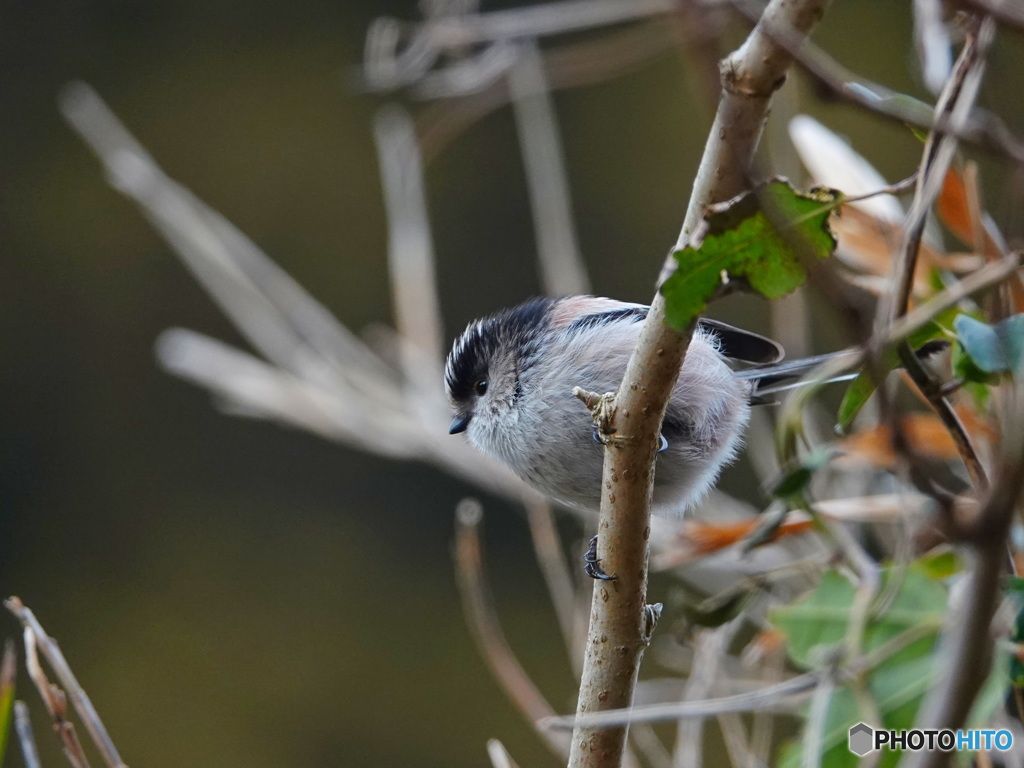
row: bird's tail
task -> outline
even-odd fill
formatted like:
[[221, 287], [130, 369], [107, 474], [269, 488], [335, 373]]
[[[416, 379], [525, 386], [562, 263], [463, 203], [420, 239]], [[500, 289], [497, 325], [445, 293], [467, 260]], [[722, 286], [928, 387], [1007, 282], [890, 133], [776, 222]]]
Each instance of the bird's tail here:
[[[848, 358], [852, 361], [858, 354], [856, 350], [848, 349], [835, 352], [735, 371], [737, 378], [753, 381], [751, 397], [752, 404], [761, 404], [775, 402], [767, 396], [810, 384], [813, 380], [802, 378], [810, 371], [827, 362]], [[928, 342], [916, 350], [916, 356], [922, 359], [949, 347], [948, 342], [941, 340]], [[822, 383], [831, 383], [851, 380], [857, 376], [858, 372], [851, 372], [829, 378]]]
[[[809, 372], [825, 363], [845, 357], [853, 358], [856, 353], [852, 349], [809, 357], [735, 371], [735, 376], [752, 382], [751, 404], [762, 404], [776, 402], [768, 396], [809, 384], [811, 380], [802, 378]], [[844, 381], [854, 378], [857, 373], [848, 373], [828, 379], [825, 383]]]

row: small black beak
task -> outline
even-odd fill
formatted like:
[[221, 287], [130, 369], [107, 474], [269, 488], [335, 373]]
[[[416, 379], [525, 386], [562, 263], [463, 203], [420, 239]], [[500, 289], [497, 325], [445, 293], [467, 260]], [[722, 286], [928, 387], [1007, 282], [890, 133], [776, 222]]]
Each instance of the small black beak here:
[[464, 432], [468, 427], [470, 420], [470, 416], [456, 416], [452, 421], [450, 425], [449, 432], [452, 435]]

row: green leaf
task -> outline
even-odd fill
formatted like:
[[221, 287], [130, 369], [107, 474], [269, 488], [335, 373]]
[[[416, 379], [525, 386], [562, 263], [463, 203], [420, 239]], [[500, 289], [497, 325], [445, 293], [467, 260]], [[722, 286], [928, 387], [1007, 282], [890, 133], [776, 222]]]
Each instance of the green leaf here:
[[855, 592], [854, 586], [844, 577], [835, 570], [826, 571], [820, 583], [814, 591], [798, 602], [777, 608], [770, 613], [771, 623], [786, 636], [789, 655], [798, 666], [810, 669], [814, 666], [818, 652], [841, 642], [846, 632], [849, 615]]
[[818, 189], [807, 195], [796, 192], [786, 181], [775, 180], [753, 192], [748, 192], [726, 203], [710, 207], [704, 218], [706, 229], [699, 247], [689, 245], [674, 254], [679, 267], [660, 289], [666, 300], [667, 323], [678, 329], [685, 327], [702, 312], [726, 277], [734, 284], [745, 285], [768, 299], [780, 298], [801, 285], [806, 280], [805, 258], [824, 259], [834, 251], [836, 242], [828, 225], [828, 219], [840, 194], [834, 190]]
[[[865, 651], [875, 650], [906, 632], [924, 627], [928, 631], [881, 662], [866, 675], [867, 687], [882, 716], [885, 727], [898, 730], [912, 727], [920, 701], [931, 685], [934, 668], [933, 652], [947, 603], [946, 588], [932, 576], [934, 562], [927, 567], [916, 564], [899, 572], [889, 569], [883, 575], [883, 590], [894, 588], [897, 592], [887, 609], [868, 624], [863, 638]], [[772, 623], [786, 635], [791, 658], [798, 666], [811, 667], [823, 651], [843, 641], [848, 630], [849, 615], [854, 597], [854, 586], [837, 572], [828, 571], [818, 588], [797, 604], [776, 609], [771, 615]], [[848, 687], [838, 687], [833, 695], [826, 718], [821, 764], [827, 766], [858, 765], [858, 760], [847, 749], [848, 729], [862, 718], [854, 692]], [[782, 752], [780, 766], [799, 766], [799, 748]], [[881, 766], [895, 765], [901, 753], [885, 753]]]
[[962, 571], [962, 564], [956, 553], [951, 550], [945, 550], [930, 555], [926, 555], [915, 562], [914, 567], [920, 570], [932, 580], [944, 580]]
[[[837, 414], [837, 433], [845, 434], [856, 417], [876, 390], [876, 383], [866, 369], [861, 371], [846, 389]], [[908, 337], [907, 341], [913, 349], [917, 350], [930, 341], [947, 336], [948, 332], [939, 322], [929, 321]], [[889, 350], [885, 356], [885, 367], [887, 371], [896, 368], [899, 364], [899, 358], [895, 350]]]
[[[811, 668], [826, 649], [837, 644], [845, 637], [854, 597], [854, 586], [835, 570], [825, 573], [818, 587], [801, 601], [775, 609], [770, 616], [772, 623], [786, 636], [791, 659], [799, 666]], [[865, 632], [863, 646], [865, 651], [870, 651], [909, 629], [915, 629], [925, 625], [939, 627], [946, 605], [946, 588], [928, 575], [923, 567], [910, 567], [901, 572], [902, 582], [898, 585], [896, 594], [885, 612], [871, 621]], [[885, 590], [893, 576], [893, 571], [887, 570], [884, 575]], [[919, 644], [915, 643], [895, 655], [901, 656]]]
[[[933, 660], [929, 654], [907, 662], [891, 662], [880, 665], [869, 679], [868, 689], [883, 717], [884, 726], [888, 729], [899, 730], [912, 728], [920, 702], [933, 681]], [[859, 765], [859, 758], [848, 750], [848, 728], [865, 718], [858, 706], [856, 696], [849, 687], [837, 688], [831, 699], [824, 730], [821, 765], [830, 768]], [[783, 753], [779, 765], [785, 768], [797, 768], [800, 764], [801, 751], [797, 749]], [[886, 768], [896, 765], [903, 753], [885, 750], [880, 765]]]
[[837, 451], [832, 448], [818, 448], [801, 457], [798, 462], [791, 465], [785, 469], [782, 476], [773, 489], [772, 494], [777, 497], [785, 499], [796, 495], [806, 488], [815, 473], [835, 457]]
[[863, 370], [852, 380], [845, 392], [838, 411], [836, 431], [840, 434], [845, 434], [856, 417], [876, 390], [876, 383], [867, 370]]
[[1006, 578], [1004, 585], [1005, 591], [1010, 594], [1015, 594], [1024, 597], [1024, 577], [1016, 576], [1011, 576]]

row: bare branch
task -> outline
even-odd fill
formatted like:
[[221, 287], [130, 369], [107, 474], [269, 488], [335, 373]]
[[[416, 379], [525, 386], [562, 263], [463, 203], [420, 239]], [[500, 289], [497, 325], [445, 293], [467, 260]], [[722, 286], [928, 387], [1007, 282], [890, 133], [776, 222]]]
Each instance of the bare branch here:
[[460, 49], [477, 44], [505, 40], [545, 37], [629, 22], [672, 12], [676, 6], [674, 0], [633, 0], [626, 4], [619, 0], [565, 0], [558, 2], [476, 14], [451, 14], [437, 17], [418, 26], [403, 51], [398, 50], [403, 34], [402, 25], [392, 19], [379, 19], [368, 34], [364, 71], [367, 86], [374, 90], [393, 90], [419, 80], [447, 49]]
[[33, 732], [28, 707], [24, 702], [19, 700], [14, 703], [15, 727], [26, 768], [41, 768], [38, 751]]
[[[939, 193], [957, 147], [957, 141], [953, 135], [939, 136], [933, 132], [926, 143], [914, 199], [902, 229], [903, 235], [899, 257], [893, 264], [894, 288], [881, 304], [879, 322], [890, 324], [906, 313], [913, 284], [913, 279], [927, 214]], [[995, 22], [990, 18], [981, 22], [979, 29], [969, 36], [950, 79], [940, 97], [936, 110], [937, 117], [948, 115], [950, 125], [956, 128], [965, 125], [979, 90], [985, 67], [985, 55], [995, 36]], [[944, 394], [941, 384], [906, 344], [900, 346], [900, 356], [908, 373], [942, 420], [954, 441], [975, 485], [982, 488], [987, 482], [986, 472], [963, 424]]]
[[67, 88], [60, 103], [64, 116], [104, 163], [111, 185], [132, 199], [180, 256], [186, 266], [255, 348], [277, 365], [315, 381], [354, 386], [371, 396], [384, 400], [401, 395], [395, 388], [383, 389], [381, 380], [388, 368], [234, 226], [176, 182], [168, 178], [89, 86], [78, 82]]
[[[631, 705], [635, 682], [649, 630], [645, 622], [650, 500], [655, 454], [666, 404], [680, 370], [693, 327], [678, 332], [665, 324], [664, 300], [660, 294], [655, 297], [615, 401], [613, 415], [598, 428], [609, 437], [605, 452], [598, 550], [605, 571], [618, 578], [595, 584], [588, 641], [577, 711], [579, 716]], [[743, 189], [773, 94], [782, 83], [793, 57], [763, 32], [766, 25], [783, 26], [804, 37], [824, 13], [825, 0], [774, 1], [766, 9], [762, 20], [740, 48], [722, 64], [723, 94], [698, 173], [678, 244], [684, 244], [709, 203], [728, 199]], [[596, 730], [580, 722], [573, 735], [570, 768], [603, 768], [619, 765], [627, 729]], [[670, 258], [662, 276], [671, 271]]]
[[502, 743], [496, 739], [490, 739], [487, 743], [487, 752], [492, 764], [493, 768], [518, 768], [518, 766], [509, 754]]
[[[429, 240], [423, 241], [425, 223], [418, 181], [406, 175], [415, 163], [415, 145], [393, 120], [382, 129], [393, 140], [405, 142], [399, 149], [406, 162], [395, 170], [396, 215], [405, 221], [395, 238], [396, 284], [403, 333], [399, 338], [405, 364], [402, 376], [341, 324], [231, 224], [162, 172], [91, 88], [80, 83], [68, 89], [61, 102], [64, 115], [102, 160], [115, 187], [131, 197], [179, 254], [186, 265], [266, 361], [198, 334], [178, 329], [164, 333], [157, 346], [157, 355], [166, 368], [211, 390], [236, 414], [272, 419], [391, 458], [417, 458], [514, 500], [537, 497], [507, 469], [447, 434], [448, 409], [440, 390], [440, 331]], [[413, 286], [406, 280], [407, 260], [413, 259], [419, 278]], [[432, 388], [434, 394], [424, 397], [420, 391]]]
[[538, 725], [543, 728], [560, 729], [569, 729], [577, 725], [597, 730], [622, 727], [635, 722], [660, 722], [673, 721], [684, 718], [700, 718], [724, 713], [757, 711], [770, 706], [781, 707], [788, 711], [795, 710], [800, 702], [806, 700], [810, 692], [818, 685], [819, 677], [811, 672], [765, 688], [756, 691], [711, 699], [651, 705], [640, 705], [627, 709], [602, 711], [596, 713], [557, 717], [539, 721]]
[[[479, 528], [483, 513], [479, 502], [466, 498], [458, 506], [456, 513], [457, 526], [455, 552], [458, 579], [465, 613], [474, 637], [486, 663], [511, 700], [529, 721], [534, 722], [553, 716], [554, 712], [522, 667], [506, 641], [493, 607], [493, 601], [486, 586], [483, 570]], [[548, 745], [557, 757], [564, 758], [568, 751], [568, 739], [566, 735], [541, 731]]]
[[934, 93], [939, 93], [948, 81], [952, 67], [951, 40], [943, 18], [943, 9], [940, 0], [914, 0], [913, 6], [914, 30], [914, 38], [923, 80], [927, 88]]
[[[90, 699], [76, 678], [54, 639], [47, 635], [31, 610], [24, 605], [19, 598], [11, 596], [3, 604], [19, 619], [25, 630], [26, 660], [37, 686], [53, 717], [63, 723], [65, 711], [62, 693], [54, 686], [50, 686], [38, 662], [35, 651], [36, 644], [56, 674], [59, 681], [69, 693], [71, 702], [81, 718], [93, 741], [109, 768], [126, 768], [124, 763]], [[86, 765], [83, 753], [81, 757], [82, 765]]]
[[590, 284], [576, 238], [564, 160], [554, 108], [541, 55], [535, 43], [530, 40], [519, 43], [519, 53], [516, 63], [508, 70], [508, 81], [528, 183], [544, 293], [554, 296], [590, 293]]
[[[670, 51], [677, 42], [665, 24], [655, 21], [634, 25], [596, 39], [569, 43], [540, 52], [549, 86], [555, 90], [591, 84], [626, 74]], [[417, 120], [423, 154], [428, 163], [449, 142], [485, 116], [509, 102], [510, 98], [506, 81], [496, 76], [487, 86], [469, 93], [430, 104], [419, 113]], [[504, 44], [503, 50], [513, 49], [512, 44]]]
[[540, 568], [546, 583], [569, 656], [571, 666], [575, 674], [580, 674], [582, 662], [581, 648], [586, 629], [586, 617], [580, 613], [575, 586], [563, 553], [550, 502], [542, 500], [527, 500], [525, 504], [530, 532]]
[[[1001, 594], [1000, 583], [1005, 567], [1005, 548], [1010, 526], [1018, 510], [1024, 479], [1024, 388], [1018, 380], [1012, 387], [1003, 386], [997, 394], [1003, 402], [1004, 430], [999, 462], [993, 475], [993, 482], [971, 532], [971, 558], [970, 573], [961, 600], [947, 620], [947, 630], [939, 649], [936, 667], [942, 674], [927, 695], [914, 727], [958, 730], [964, 725], [974, 701], [989, 672], [994, 642], [991, 625]], [[922, 752], [909, 755], [906, 761], [910, 768], [936, 768], [950, 764], [950, 754]]]
[[[1024, 164], [1024, 143], [995, 115], [987, 113], [957, 129], [942, 117], [936, 119], [928, 105], [874, 82], [869, 81], [841, 65], [812, 43], [804, 43], [799, 37], [790, 34], [783, 28], [768, 28], [767, 33], [793, 54], [801, 69], [836, 96], [881, 117], [942, 135], [950, 135], [994, 153], [1010, 158], [1017, 164]], [[759, 5], [748, 0], [731, 0], [733, 6], [750, 19], [756, 19]]]
[[397, 330], [401, 339], [401, 349], [407, 397], [427, 399], [423, 406], [428, 409], [444, 403], [441, 362], [444, 358], [442, 321], [435, 279], [435, 264], [418, 143], [412, 121], [398, 105], [387, 105], [378, 112], [375, 122], [375, 135], [385, 197], [389, 233], [388, 242], [388, 260], [392, 291], [392, 301]]
[[1012, 25], [1024, 30], [1024, 5], [1018, 0], [960, 0], [960, 3], [974, 9], [979, 12], [989, 15], [1004, 23]]
[[73, 724], [66, 719], [67, 711], [67, 702], [64, 693], [46, 677], [38, 658], [35, 636], [30, 628], [26, 627], [24, 631], [24, 642], [27, 670], [42, 699], [53, 722], [53, 728], [61, 742], [64, 753], [73, 768], [89, 768], [89, 764]]

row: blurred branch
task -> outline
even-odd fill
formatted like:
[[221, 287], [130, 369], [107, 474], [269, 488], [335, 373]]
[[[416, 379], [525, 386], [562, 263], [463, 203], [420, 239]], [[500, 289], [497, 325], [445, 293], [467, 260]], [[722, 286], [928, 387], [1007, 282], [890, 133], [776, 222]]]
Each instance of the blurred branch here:
[[[941, 189], [957, 148], [957, 141], [953, 135], [939, 136], [933, 131], [926, 142], [914, 198], [902, 228], [903, 238], [898, 258], [893, 263], [894, 288], [880, 304], [879, 322], [888, 325], [907, 313], [919, 251], [927, 217]], [[985, 56], [995, 36], [995, 22], [988, 17], [970, 33], [936, 107], [936, 118], [945, 117], [950, 126], [957, 128], [965, 125], [980, 88], [985, 68]], [[987, 481], [985, 469], [965, 427], [943, 392], [941, 384], [907, 344], [900, 344], [900, 357], [909, 375], [942, 420], [953, 439], [975, 486], [983, 488]]]
[[[539, 51], [550, 90], [556, 90], [592, 84], [626, 74], [668, 52], [678, 44], [676, 38], [665, 24], [660, 22], [646, 22], [604, 35], [598, 39], [563, 44], [554, 48]], [[509, 102], [510, 96], [507, 81], [497, 75], [476, 90], [434, 101], [423, 108], [416, 119], [424, 156], [428, 161], [437, 155], [441, 148], [476, 122]], [[505, 43], [503, 50], [511, 47]]]
[[[992, 152], [1012, 159], [1015, 163], [1024, 164], [1024, 144], [995, 114], [985, 113], [983, 118], [967, 121], [961, 126], [953, 126], [945, 116], [938, 116], [930, 106], [909, 96], [868, 80], [843, 66], [812, 43], [802, 44], [800, 38], [789, 33], [783, 28], [769, 28], [765, 32], [793, 54], [801, 69], [836, 96], [882, 117], [942, 135], [949, 135]], [[757, 18], [759, 5], [745, 0], [730, 0], [735, 8], [752, 20]]]
[[[157, 344], [157, 355], [167, 370], [216, 392], [235, 414], [274, 419], [389, 458], [419, 459], [515, 501], [536, 496], [505, 467], [484, 456], [463, 441], [449, 439], [446, 427], [449, 417], [444, 399], [439, 396], [439, 334], [432, 259], [426, 232], [411, 232], [412, 225], [425, 226], [416, 168], [397, 169], [389, 163], [396, 216], [404, 217], [402, 224], [394, 224], [393, 294], [416, 305], [399, 318], [404, 330], [398, 341], [404, 353], [403, 371], [397, 371], [346, 328], [229, 222], [163, 173], [90, 87], [79, 83], [68, 88], [60, 104], [65, 117], [100, 158], [114, 187], [131, 198], [180, 256], [191, 272], [266, 361], [195, 332], [177, 329], [165, 333]], [[396, 124], [393, 112], [384, 125], [385, 141], [409, 141], [408, 130]], [[411, 286], [403, 269], [414, 261], [422, 279]], [[415, 151], [405, 142], [402, 158], [415, 165]], [[423, 398], [422, 389], [437, 386], [436, 396]], [[410, 245], [414, 253], [398, 253], [399, 246]]]
[[5, 607], [13, 613], [23, 625], [27, 667], [55, 723], [55, 727], [65, 744], [65, 750], [75, 766], [88, 766], [71, 723], [66, 721], [66, 699], [60, 689], [49, 683], [38, 660], [36, 644], [56, 674], [59, 681], [69, 693], [71, 702], [78, 713], [108, 768], [126, 768], [124, 763], [90, 699], [78, 682], [55, 640], [48, 636], [30, 609], [25, 606], [19, 598], [13, 596], [4, 601]]
[[1006, 23], [1024, 30], [1024, 5], [1018, 0], [958, 0], [958, 4], [972, 8], [979, 12], [993, 17], [1001, 22]]
[[762, 688], [757, 691], [710, 699], [649, 705], [637, 705], [632, 708], [549, 718], [538, 722], [539, 727], [555, 729], [569, 729], [578, 724], [592, 729], [606, 729], [644, 722], [648, 723], [673, 721], [684, 718], [700, 718], [735, 712], [750, 712], [773, 706], [795, 711], [799, 702], [805, 700], [818, 684], [819, 676], [814, 673], [807, 673], [778, 684]]
[[815, 768], [821, 765], [823, 756], [823, 748], [829, 708], [835, 689], [835, 684], [830, 675], [825, 675], [819, 683], [810, 702], [807, 722], [802, 735], [801, 764], [803, 768]]
[[[972, 560], [962, 598], [948, 617], [946, 634], [935, 667], [943, 672], [926, 697], [914, 727], [958, 730], [963, 727], [976, 697], [990, 671], [994, 641], [991, 624], [1002, 594], [1001, 581], [1006, 565], [1006, 545], [1011, 525], [1018, 511], [1024, 482], [1024, 385], [1019, 379], [1012, 385], [1003, 387], [996, 393], [1003, 402], [1003, 437], [993, 481], [982, 507], [971, 528], [968, 540]], [[951, 754], [923, 752], [907, 755], [908, 768], [936, 768], [950, 764]]]
[[487, 743], [487, 752], [492, 764], [493, 768], [518, 768], [518, 765], [512, 759], [502, 743], [496, 739], [490, 739]]
[[554, 108], [541, 55], [535, 43], [528, 40], [518, 44], [518, 55], [507, 76], [528, 185], [544, 293], [553, 296], [586, 294], [590, 292], [590, 284], [577, 242], [570, 200], [569, 186]]
[[392, 290], [392, 306], [401, 345], [401, 354], [405, 383], [405, 396], [412, 399], [421, 398], [424, 410], [428, 413], [444, 407], [443, 376], [441, 362], [444, 358], [442, 322], [435, 277], [436, 272], [419, 149], [412, 121], [402, 108], [387, 104], [378, 112], [375, 122], [375, 133], [389, 229], [388, 259]]
[[[684, 691], [684, 701], [707, 700], [714, 692], [716, 679], [720, 671], [720, 664], [727, 654], [729, 645], [742, 621], [735, 619], [717, 628], [703, 631], [697, 636], [692, 667]], [[675, 765], [704, 765], [703, 752], [705, 717], [693, 717], [680, 719], [677, 731]]]
[[41, 768], [38, 751], [33, 732], [28, 708], [24, 701], [15, 701], [14, 708], [15, 718], [14, 722], [24, 762], [26, 768]]
[[[577, 710], [579, 716], [631, 706], [640, 661], [653, 627], [647, 622], [646, 603], [648, 547], [652, 470], [666, 404], [678, 376], [694, 325], [679, 332], [666, 325], [664, 302], [660, 292], [652, 303], [617, 395], [593, 404], [599, 430], [606, 440], [603, 474], [598, 551], [604, 570], [617, 579], [595, 583], [584, 668]], [[729, 199], [745, 188], [751, 162], [772, 97], [792, 62], [792, 56], [764, 32], [765, 26], [784, 26], [803, 38], [824, 14], [825, 0], [774, 1], [766, 8], [762, 19], [741, 47], [722, 63], [723, 92], [715, 122], [711, 129], [678, 242], [684, 244], [709, 203]], [[571, 768], [606, 768], [619, 765], [626, 736], [625, 727], [596, 729], [581, 719], [573, 733]], [[661, 276], [671, 272], [674, 262], [669, 258]]]
[[391, 18], [378, 19], [368, 33], [363, 74], [368, 87], [373, 90], [385, 91], [399, 88], [417, 81], [434, 65], [446, 50], [462, 50], [481, 43], [527, 38], [538, 38], [625, 23], [672, 12], [675, 7], [675, 0], [635, 0], [625, 3], [620, 0], [563, 0], [520, 8], [469, 14], [449, 14], [425, 21], [417, 26], [403, 49], [399, 51], [403, 36], [403, 25]]
[[[455, 554], [457, 573], [464, 611], [485, 662], [508, 696], [524, 716], [532, 723], [553, 716], [554, 712], [522, 667], [509, 646], [501, 629], [484, 576], [479, 528], [483, 513], [481, 505], [473, 499], [465, 499], [457, 506]], [[567, 735], [540, 731], [548, 745], [559, 759], [563, 759], [568, 751], [569, 741]]]
[[586, 630], [586, 615], [581, 615], [574, 582], [564, 555], [550, 502], [538, 500], [526, 502], [527, 518], [534, 548], [540, 568], [548, 589], [574, 674], [580, 674], [582, 661], [581, 649]]

